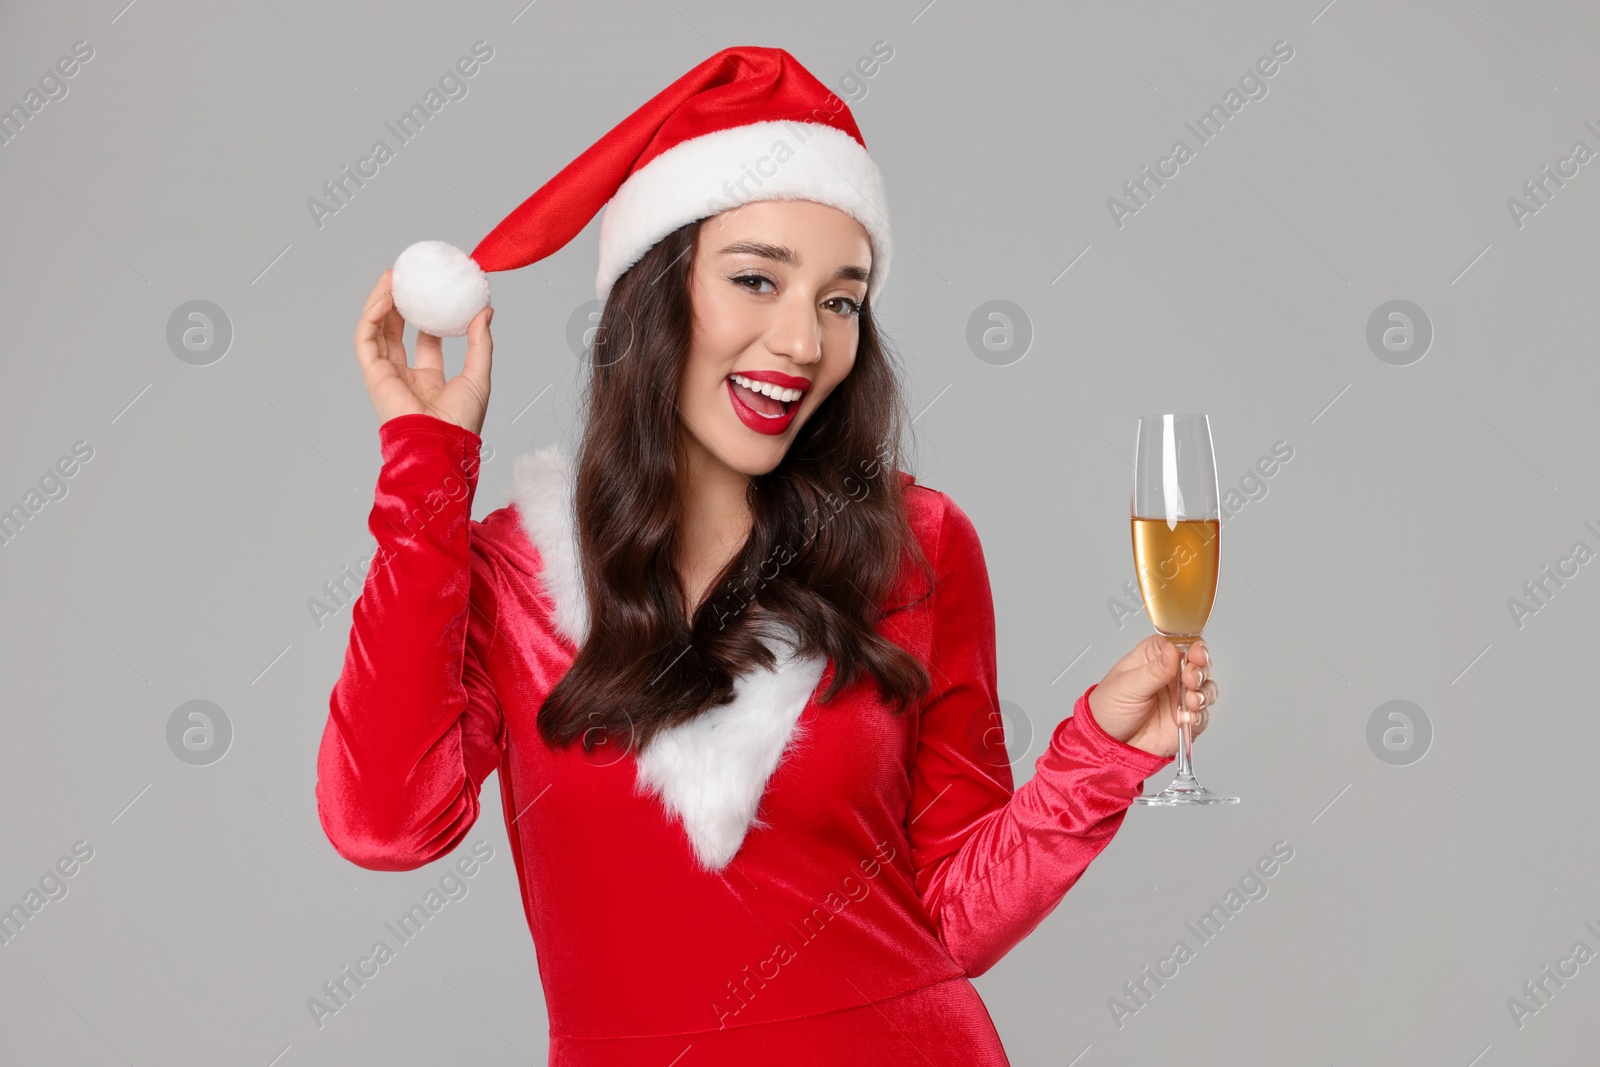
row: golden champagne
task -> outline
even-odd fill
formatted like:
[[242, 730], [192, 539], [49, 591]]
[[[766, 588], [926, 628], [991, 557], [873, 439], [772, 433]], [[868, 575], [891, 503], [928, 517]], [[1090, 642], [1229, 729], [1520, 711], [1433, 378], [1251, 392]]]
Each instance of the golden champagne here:
[[1144, 603], [1155, 628], [1172, 643], [1191, 643], [1203, 630], [1213, 607], [1218, 577], [1220, 520], [1178, 520], [1171, 528], [1165, 519], [1136, 517], [1131, 520], [1136, 571]]

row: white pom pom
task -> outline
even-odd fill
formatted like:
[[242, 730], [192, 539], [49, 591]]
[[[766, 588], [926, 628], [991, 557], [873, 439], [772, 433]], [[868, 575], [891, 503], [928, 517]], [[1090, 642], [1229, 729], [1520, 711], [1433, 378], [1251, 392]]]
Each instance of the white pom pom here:
[[410, 245], [395, 260], [392, 277], [392, 293], [397, 308], [408, 323], [421, 331], [443, 337], [464, 336], [472, 319], [490, 302], [490, 288], [487, 275], [467, 253], [443, 241], [429, 240]]

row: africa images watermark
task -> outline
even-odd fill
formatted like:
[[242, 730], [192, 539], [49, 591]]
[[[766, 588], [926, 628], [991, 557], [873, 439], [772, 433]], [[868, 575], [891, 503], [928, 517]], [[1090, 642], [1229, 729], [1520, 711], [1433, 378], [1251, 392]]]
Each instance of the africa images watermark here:
[[1293, 47], [1285, 40], [1279, 40], [1272, 45], [1270, 54], [1261, 56], [1238, 80], [1238, 88], [1229, 88], [1219, 103], [1215, 103], [1192, 123], [1184, 122], [1185, 128], [1196, 138], [1197, 146], [1192, 148], [1185, 139], [1179, 138], [1173, 144], [1168, 155], [1159, 158], [1152, 169], [1150, 164], [1143, 165], [1139, 174], [1121, 185], [1127, 200], [1112, 196], [1106, 202], [1113, 222], [1119, 230], [1124, 228], [1126, 218], [1140, 212], [1166, 180], [1178, 176], [1181, 166], [1195, 158], [1198, 146], [1203, 146], [1220, 134], [1228, 122], [1251, 101], [1264, 99], [1269, 93], [1268, 83], [1295, 55]]
[[[319, 631], [325, 629], [326, 620], [334, 616], [357, 599], [371, 575], [370, 567], [385, 565], [395, 553], [378, 544], [367, 556], [358, 559], [353, 570], [348, 563], [341, 565], [336, 577], [322, 582], [321, 590], [329, 602], [313, 597], [307, 598], [306, 607], [313, 623]], [[477, 463], [463, 462], [459, 464], [460, 476], [451, 473], [439, 486], [424, 497], [423, 506], [414, 510], [406, 519], [402, 540], [409, 543], [445, 508], [448, 502], [460, 500], [467, 494], [471, 481], [483, 463], [492, 461], [495, 454], [492, 444], [482, 442]]]
[[[802, 149], [815, 135], [816, 131], [806, 128], [811, 124], [830, 125], [829, 119], [845, 107], [846, 99], [831, 92], [823, 103], [814, 108], [807, 118], [783, 121], [795, 145], [781, 137], [775, 140], [765, 154], [739, 164], [739, 174], [723, 181], [721, 195], [708, 197], [705, 205], [708, 215], [716, 215], [748, 201], [753, 194], [750, 185], [758, 190], [778, 174], [780, 168], [797, 155], [797, 146]], [[858, 102], [866, 97], [869, 90], [864, 79], [874, 78], [895, 55], [893, 46], [884, 39], [874, 43], [869, 53], [860, 57], [840, 81], [850, 102]]]
[[[1579, 974], [1580, 968], [1595, 957], [1595, 951], [1585, 940], [1579, 939], [1573, 945], [1569, 953], [1555, 960], [1554, 969], [1548, 964], [1543, 967], [1536, 978], [1524, 982], [1521, 990], [1526, 1000], [1513, 996], [1507, 998], [1506, 1006], [1518, 1030], [1525, 1028], [1527, 1018], [1537, 1014], [1550, 1004], [1557, 991], [1565, 987], [1566, 981], [1574, 978]], [[1592, 921], [1586, 921], [1584, 925], [1589, 932], [1600, 939], [1600, 928]]]
[[[1515, 596], [1507, 598], [1507, 607], [1518, 630], [1524, 629], [1527, 619], [1544, 609], [1561, 589], [1580, 573], [1580, 567], [1596, 557], [1596, 552], [1582, 538], [1573, 543], [1568, 554], [1555, 559], [1554, 567], [1546, 563], [1535, 578], [1526, 581], [1521, 585], [1525, 600]], [[1583, 526], [1600, 540], [1600, 531], [1593, 522], [1585, 522]]]
[[78, 40], [72, 46], [70, 54], [62, 56], [37, 79], [38, 89], [30, 88], [18, 102], [0, 111], [0, 147], [9, 145], [48, 104], [65, 99], [70, 91], [68, 82], [96, 55], [93, 48], [86, 40]]
[[[1275, 442], [1270, 453], [1262, 455], [1237, 481], [1237, 486], [1228, 486], [1219, 503], [1219, 530], [1235, 517], [1251, 502], [1265, 499], [1270, 493], [1269, 481], [1294, 457], [1294, 446], [1285, 440]], [[1144, 612], [1143, 597], [1134, 579], [1127, 579], [1122, 584], [1123, 599], [1112, 597], [1107, 599], [1106, 605], [1117, 630], [1124, 629], [1127, 619]], [[1183, 565], [1190, 562], [1191, 550], [1181, 543], [1168, 559], [1158, 562], [1151, 577], [1169, 580], [1175, 578]]]
[[327, 1019], [347, 1007], [357, 991], [381, 973], [381, 969], [395, 958], [399, 948], [409, 944], [448, 903], [465, 899], [471, 890], [467, 882], [480, 872], [481, 866], [494, 858], [494, 849], [486, 840], [472, 845], [469, 853], [458, 858], [449, 870], [438, 878], [436, 888], [430, 888], [422, 898], [394, 921], [383, 923], [396, 942], [393, 947], [386, 938], [377, 939], [368, 954], [359, 958], [354, 965], [343, 965], [335, 977], [322, 982], [322, 996], [307, 997], [306, 1005], [317, 1028], [322, 1030]]
[[410, 143], [449, 102], [464, 99], [469, 93], [468, 82], [495, 56], [492, 46], [480, 39], [471, 45], [470, 54], [461, 57], [437, 79], [437, 87], [430, 87], [420, 102], [414, 103], [395, 120], [383, 124], [398, 144], [393, 148], [382, 138], [375, 141], [367, 154], [357, 159], [353, 172], [348, 164], [342, 166], [338, 176], [323, 183], [322, 188], [327, 202], [314, 196], [307, 199], [306, 206], [317, 229], [323, 229], [327, 218], [342, 210], [380, 169], [396, 157], [398, 147]]
[[837, 891], [830, 890], [819, 904], [803, 915], [798, 922], [789, 919], [787, 926], [793, 935], [793, 943], [780, 939], [767, 957], [753, 965], [745, 964], [740, 978], [726, 982], [727, 1000], [714, 999], [709, 1003], [719, 1029], [724, 1028], [747, 1007], [761, 989], [780, 975], [783, 967], [798, 958], [797, 946], [803, 948], [818, 938], [830, 922], [852, 903], [865, 899], [871, 888], [870, 884], [896, 856], [895, 849], [888, 841], [879, 842], [874, 855], [859, 860], [860, 878], [853, 872], [842, 876]]
[[[1204, 946], [1216, 938], [1232, 918], [1241, 912], [1247, 903], [1264, 900], [1270, 891], [1268, 883], [1294, 856], [1294, 849], [1287, 841], [1279, 840], [1273, 844], [1271, 854], [1262, 856], [1238, 880], [1238, 888], [1230, 888], [1220, 903], [1216, 903], [1196, 921], [1183, 924], [1200, 946]], [[1126, 1019], [1148, 1007], [1155, 994], [1180, 973], [1180, 968], [1194, 959], [1197, 953], [1186, 940], [1178, 939], [1167, 955], [1158, 960], [1153, 971], [1149, 964], [1141, 968], [1139, 976], [1123, 983], [1124, 1000], [1115, 996], [1108, 998], [1107, 1005], [1113, 1020], [1120, 1031], [1125, 1025]]]
[[29, 488], [20, 502], [0, 511], [0, 546], [9, 545], [32, 519], [50, 502], [62, 500], [68, 495], [70, 487], [67, 481], [80, 472], [81, 464], [87, 464], [95, 455], [93, 447], [83, 438], [73, 443], [70, 453], [61, 457], [39, 477], [36, 488]]
[[61, 901], [70, 893], [68, 881], [81, 871], [82, 866], [94, 858], [95, 853], [91, 844], [84, 839], [73, 843], [69, 854], [64, 854], [38, 878], [36, 887], [30, 886], [22, 899], [0, 914], [0, 946], [8, 946], [29, 925], [48, 903]]
[[[1507, 198], [1506, 205], [1517, 230], [1523, 229], [1527, 218], [1540, 212], [1566, 183], [1563, 179], [1570, 180], [1578, 175], [1582, 166], [1596, 157], [1596, 151], [1583, 140], [1577, 139], [1567, 155], [1557, 158], [1553, 171], [1549, 164], [1544, 165], [1538, 176], [1523, 183], [1521, 189], [1527, 200], [1513, 196]], [[1593, 121], [1585, 121], [1584, 127], [1600, 141], [1600, 130]]]
[[[842, 488], [845, 495], [842, 499], [829, 490], [824, 490], [821, 504], [803, 520], [802, 536], [798, 549], [786, 541], [777, 546], [752, 572], [746, 572], [742, 586], [727, 592], [719, 593], [713, 605], [718, 615], [719, 629], [723, 629], [756, 599], [756, 591], [775, 579], [780, 570], [794, 560], [798, 551], [803, 550], [850, 504], [864, 499], [890, 456], [886, 448], [876, 458], [859, 460], [860, 477], [853, 473], [845, 475]], [[858, 494], [853, 486], [861, 487]]]

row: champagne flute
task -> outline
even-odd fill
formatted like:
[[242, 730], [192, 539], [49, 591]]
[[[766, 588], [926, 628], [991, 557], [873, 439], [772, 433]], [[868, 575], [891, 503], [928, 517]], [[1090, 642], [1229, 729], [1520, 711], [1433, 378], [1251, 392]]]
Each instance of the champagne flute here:
[[[1182, 675], [1189, 647], [1199, 638], [1212, 610], [1218, 579], [1220, 515], [1214, 453], [1208, 417], [1203, 414], [1145, 415], [1138, 420], [1131, 516], [1132, 542], [1137, 575], [1144, 604], [1155, 629], [1180, 651], [1179, 693], [1183, 694]], [[1181, 723], [1176, 778], [1160, 793], [1135, 797], [1135, 803], [1160, 806], [1237, 804], [1241, 798], [1216, 794], [1201, 785], [1193, 774], [1190, 723]]]

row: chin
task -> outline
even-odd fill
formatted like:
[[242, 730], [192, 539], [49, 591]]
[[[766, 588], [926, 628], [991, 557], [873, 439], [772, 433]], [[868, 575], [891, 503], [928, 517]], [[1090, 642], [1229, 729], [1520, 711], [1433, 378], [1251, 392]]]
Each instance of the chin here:
[[764, 440], [754, 441], [748, 439], [757, 435], [740, 427], [737, 436], [720, 444], [718, 454], [724, 457], [729, 465], [743, 474], [752, 478], [767, 474], [779, 466], [787, 452], [792, 435], [788, 433]]

